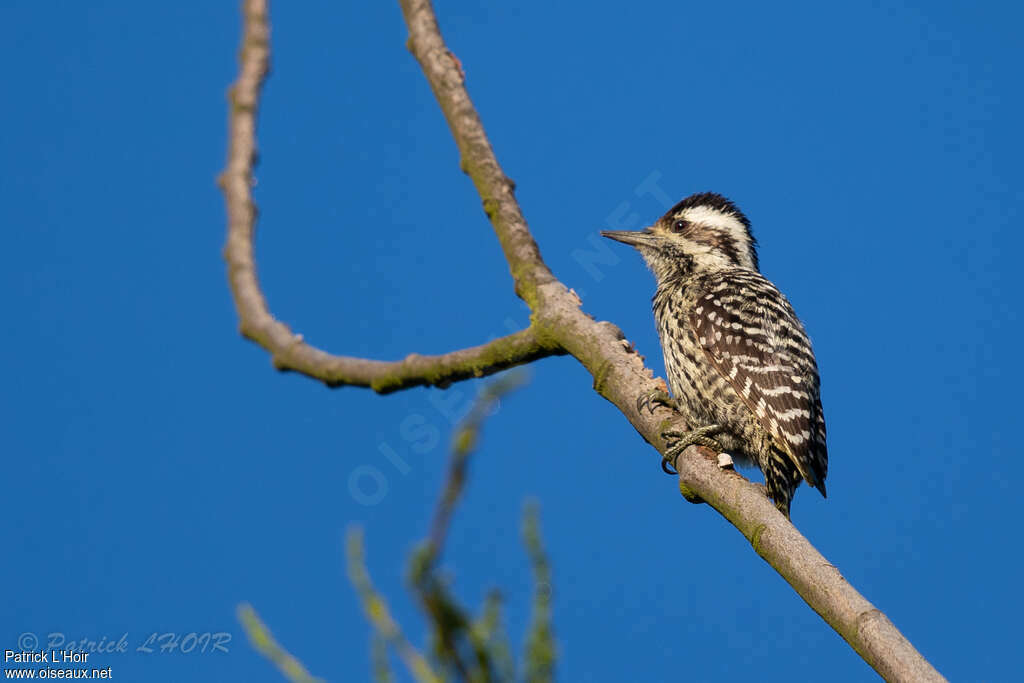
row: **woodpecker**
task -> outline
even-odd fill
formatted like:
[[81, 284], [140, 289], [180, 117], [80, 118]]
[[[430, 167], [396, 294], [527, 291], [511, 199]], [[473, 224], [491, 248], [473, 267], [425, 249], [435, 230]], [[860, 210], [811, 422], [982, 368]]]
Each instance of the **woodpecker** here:
[[637, 248], [658, 281], [653, 304], [672, 399], [662, 391], [638, 398], [638, 406], [651, 408], [658, 402], [676, 409], [690, 426], [690, 432], [668, 431], [663, 436], [672, 440], [662, 465], [674, 464], [680, 452], [691, 444], [705, 445], [720, 453], [728, 453], [741, 465], [757, 465], [764, 475], [765, 489], [777, 508], [788, 518], [793, 493], [802, 480], [826, 495], [827, 456], [826, 435], [817, 365], [808, 336], [787, 299], [759, 271], [756, 243], [747, 218], [731, 201], [715, 193], [697, 193], [682, 200], [651, 226], [639, 231], [602, 231], [601, 235]]

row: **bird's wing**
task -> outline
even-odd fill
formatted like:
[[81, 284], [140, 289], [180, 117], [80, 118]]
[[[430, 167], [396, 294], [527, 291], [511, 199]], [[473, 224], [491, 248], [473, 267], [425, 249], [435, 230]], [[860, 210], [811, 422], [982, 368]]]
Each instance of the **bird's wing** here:
[[690, 325], [710, 363], [732, 387], [773, 439], [777, 448], [786, 454], [806, 481], [824, 494], [827, 463], [824, 420], [820, 400], [819, 378], [809, 339], [787, 300], [764, 278], [743, 277], [740, 282], [712, 282], [690, 313]]

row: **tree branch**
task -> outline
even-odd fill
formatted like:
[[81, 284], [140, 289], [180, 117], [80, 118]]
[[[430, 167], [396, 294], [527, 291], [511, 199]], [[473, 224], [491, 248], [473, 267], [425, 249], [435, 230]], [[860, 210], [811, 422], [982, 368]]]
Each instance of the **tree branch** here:
[[270, 50], [266, 0], [247, 0], [244, 4], [244, 33], [240, 55], [240, 74], [230, 90], [228, 163], [219, 180], [227, 206], [228, 235], [224, 253], [228, 266], [229, 283], [240, 320], [240, 332], [271, 353], [274, 366], [283, 371], [296, 371], [335, 387], [347, 385], [369, 387], [382, 394], [421, 385], [446, 386], [452, 382], [488, 375], [545, 357], [564, 353], [560, 346], [531, 327], [482, 345], [434, 356], [412, 354], [400, 361], [387, 362], [330, 354], [308, 344], [270, 313], [257, 279], [253, 243], [257, 210], [252, 197], [252, 171], [257, 159], [255, 133], [260, 94], [269, 71]]
[[[461, 167], [471, 177], [500, 242], [519, 296], [532, 308], [531, 326], [522, 332], [492, 343], [503, 349], [495, 359], [490, 345], [432, 358], [416, 357], [394, 364], [331, 356], [308, 345], [269, 315], [256, 279], [252, 250], [252, 234], [255, 212], [250, 193], [256, 106], [268, 59], [265, 0], [247, 0], [240, 76], [232, 92], [229, 162], [222, 181], [228, 206], [228, 247], [229, 275], [244, 334], [270, 350], [279, 368], [297, 370], [331, 384], [355, 384], [385, 391], [423, 384], [444, 384], [554, 354], [569, 353], [588, 369], [594, 379], [594, 390], [617, 406], [645, 440], [663, 454], [667, 447], [660, 435], [677, 416], [663, 407], [650, 414], [638, 412], [635, 398], [657, 386], [652, 374], [615, 324], [596, 321], [581, 310], [579, 299], [554, 277], [543, 261], [514, 195], [514, 184], [502, 171], [465, 87], [463, 70], [443, 41], [429, 0], [399, 0], [410, 34], [408, 46], [421, 65], [452, 132], [461, 155]], [[939, 681], [946, 680], [922, 657], [886, 617], [854, 589], [772, 505], [761, 489], [736, 473], [722, 470], [693, 446], [678, 457], [679, 487], [687, 500], [707, 502], [746, 535], [758, 553], [880, 674], [891, 681]]]
[[471, 178], [483, 203], [483, 207], [495, 230], [514, 279], [517, 293], [535, 312], [538, 307], [534, 291], [541, 285], [558, 282], [543, 261], [514, 195], [515, 183], [505, 175], [498, 162], [484, 130], [483, 125], [464, 85], [465, 78], [461, 65], [445, 45], [429, 0], [399, 0], [410, 34], [407, 46], [420, 64], [448, 122], [461, 156], [460, 166]]
[[685, 453], [677, 462], [680, 486], [712, 505], [748, 539], [757, 553], [777, 571], [812, 608], [848, 642], [853, 649], [887, 681], [946, 681], [897, 629], [887, 617], [849, 584], [841, 574], [774, 506], [760, 487], [747, 481], [740, 475], [720, 470], [714, 457], [686, 457]]

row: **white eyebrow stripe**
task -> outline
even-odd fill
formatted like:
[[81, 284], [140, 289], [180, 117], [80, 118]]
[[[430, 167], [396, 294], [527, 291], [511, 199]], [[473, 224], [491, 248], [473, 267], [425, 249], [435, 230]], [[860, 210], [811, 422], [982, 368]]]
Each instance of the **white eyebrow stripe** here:
[[708, 206], [697, 206], [685, 209], [676, 214], [676, 217], [682, 218], [690, 222], [725, 231], [736, 244], [741, 246], [741, 258], [746, 259], [752, 245], [748, 229], [739, 218], [733, 215]]

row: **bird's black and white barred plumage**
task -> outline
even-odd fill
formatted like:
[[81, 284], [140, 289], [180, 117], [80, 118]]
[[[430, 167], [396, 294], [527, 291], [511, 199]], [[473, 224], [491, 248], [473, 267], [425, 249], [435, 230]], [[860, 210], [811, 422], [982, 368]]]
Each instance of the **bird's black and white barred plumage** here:
[[723, 428], [713, 438], [741, 463], [757, 464], [764, 474], [769, 495], [787, 516], [792, 496], [801, 479], [825, 493], [827, 451], [818, 372], [810, 341], [787, 299], [759, 271], [755, 243], [747, 219], [734, 204], [718, 194], [707, 193], [690, 196], [672, 208], [652, 227], [637, 233], [606, 233], [611, 237], [638, 247], [657, 279], [654, 307], [670, 387], [691, 427], [716, 424]]

